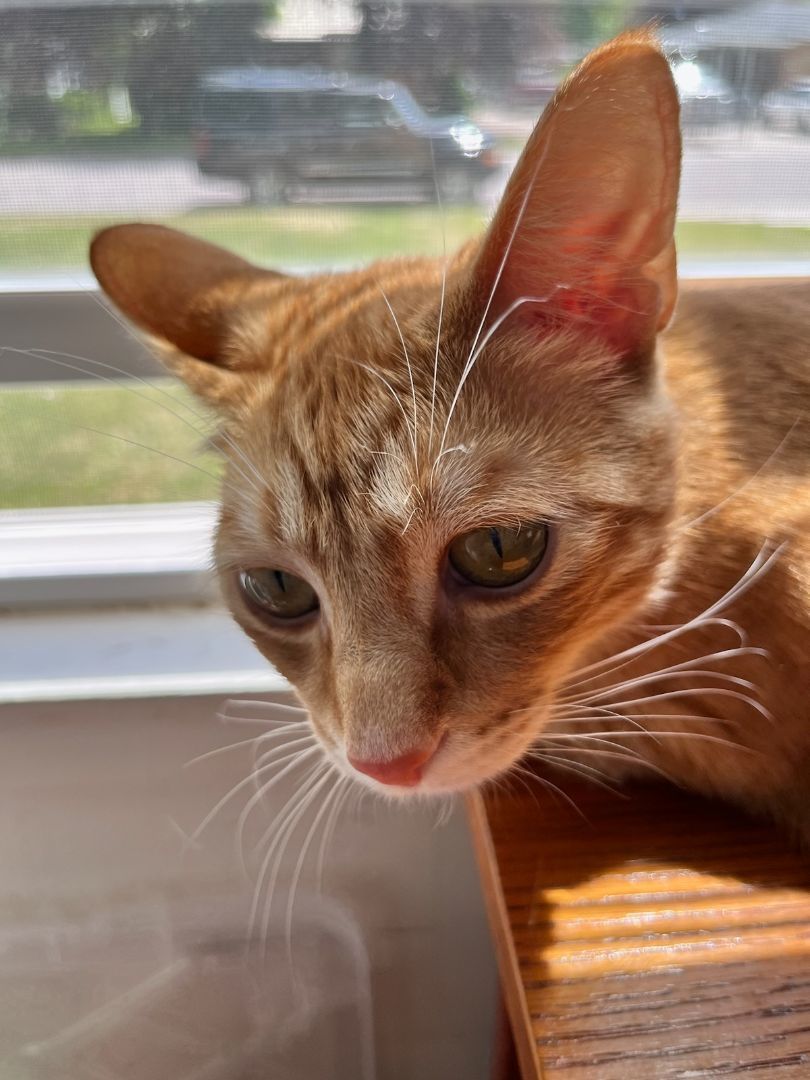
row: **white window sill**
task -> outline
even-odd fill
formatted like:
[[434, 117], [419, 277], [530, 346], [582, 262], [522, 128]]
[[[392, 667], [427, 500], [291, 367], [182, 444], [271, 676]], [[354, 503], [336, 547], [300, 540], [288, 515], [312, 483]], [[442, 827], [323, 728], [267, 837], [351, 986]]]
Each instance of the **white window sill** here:
[[209, 566], [216, 507], [207, 503], [20, 511], [0, 513], [0, 703], [243, 693], [274, 693], [290, 691], [287, 682], [264, 660], [223, 609], [215, 603], [216, 588]]
[[213, 600], [217, 594], [210, 568], [211, 543], [217, 508], [211, 503], [170, 504], [10, 511], [0, 513], [0, 610], [94, 606], [127, 603], [143, 604]]
[[225, 611], [218, 607], [165, 607], [151, 608], [17, 614], [0, 618], [0, 704], [51, 701], [230, 694], [290, 692], [289, 684], [265, 661]]

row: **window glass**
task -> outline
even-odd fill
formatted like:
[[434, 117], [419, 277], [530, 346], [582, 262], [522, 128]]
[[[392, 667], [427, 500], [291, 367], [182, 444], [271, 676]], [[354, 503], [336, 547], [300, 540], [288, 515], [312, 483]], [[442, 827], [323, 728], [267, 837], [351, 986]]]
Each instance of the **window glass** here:
[[[214, 495], [217, 459], [197, 449], [208, 423], [178, 405], [184, 424], [158, 406], [182, 391], [162, 381], [154, 391], [126, 377], [152, 373], [130, 344], [112, 353], [64, 303], [56, 327], [52, 297], [92, 289], [85, 256], [93, 232], [118, 220], [159, 220], [226, 246], [259, 263], [300, 271], [342, 267], [391, 254], [438, 253], [475, 235], [491, 212], [532, 125], [559, 81], [588, 49], [626, 25], [657, 19], [680, 92], [686, 139], [678, 237], [682, 267], [704, 273], [793, 273], [810, 268], [810, 5], [727, 0], [638, 4], [605, 0], [567, 4], [329, 0], [300, 6], [294, 0], [187, 3], [80, 0], [4, 0], [0, 5], [0, 316], [6, 329], [0, 343], [0, 439], [11, 448], [0, 453], [0, 506], [183, 500]], [[12, 297], [34, 291], [43, 315], [26, 333], [14, 333]], [[440, 139], [455, 169], [440, 208], [430, 162], [449, 159], [429, 150]]]

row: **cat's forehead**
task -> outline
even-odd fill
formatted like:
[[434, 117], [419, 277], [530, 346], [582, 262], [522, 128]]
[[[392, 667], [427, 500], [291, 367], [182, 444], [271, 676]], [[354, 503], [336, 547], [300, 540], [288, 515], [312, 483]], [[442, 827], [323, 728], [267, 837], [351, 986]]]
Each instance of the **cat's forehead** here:
[[[643, 435], [639, 408], [635, 407], [625, 431], [619, 415], [621, 393], [604, 379], [604, 348], [563, 335], [537, 342], [502, 334], [481, 354], [467, 380], [462, 383], [471, 335], [450, 309], [438, 339], [436, 313], [426, 301], [406, 312], [402, 294], [394, 294], [402, 314], [394, 321], [377, 289], [375, 302], [367, 298], [340, 327], [304, 347], [291, 343], [278, 376], [267, 381], [235, 436], [238, 452], [232, 455], [231, 480], [226, 494], [244, 536], [320, 559], [337, 552], [344, 561], [398, 545], [396, 538], [426, 527], [443, 536], [491, 522], [508, 523], [564, 515], [576, 497], [629, 501], [641, 496], [627, 488], [620, 447]], [[579, 378], [571, 382], [572, 362]]]

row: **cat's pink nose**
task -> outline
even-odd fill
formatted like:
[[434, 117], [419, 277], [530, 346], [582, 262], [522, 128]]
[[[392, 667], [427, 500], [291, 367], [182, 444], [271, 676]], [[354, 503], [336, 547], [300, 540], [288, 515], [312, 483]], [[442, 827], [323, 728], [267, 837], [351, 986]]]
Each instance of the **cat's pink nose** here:
[[434, 756], [439, 744], [435, 742], [429, 746], [416, 749], [392, 759], [384, 760], [370, 760], [358, 759], [349, 753], [348, 761], [355, 769], [387, 785], [411, 787], [418, 785], [421, 780], [424, 767]]

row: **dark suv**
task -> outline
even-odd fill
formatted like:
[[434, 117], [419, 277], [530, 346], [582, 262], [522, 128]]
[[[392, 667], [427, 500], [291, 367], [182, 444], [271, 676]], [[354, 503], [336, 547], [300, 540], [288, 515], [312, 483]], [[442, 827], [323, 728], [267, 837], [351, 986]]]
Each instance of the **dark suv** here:
[[426, 113], [402, 84], [352, 78], [319, 71], [254, 67], [211, 71], [203, 81], [198, 105], [195, 146], [198, 165], [203, 173], [242, 180], [256, 203], [276, 204], [306, 193], [329, 198], [343, 192], [364, 199], [390, 198], [405, 190], [431, 197], [437, 185], [443, 201], [458, 203], [473, 200], [478, 182], [497, 166], [491, 139], [465, 116], [433, 117]]

